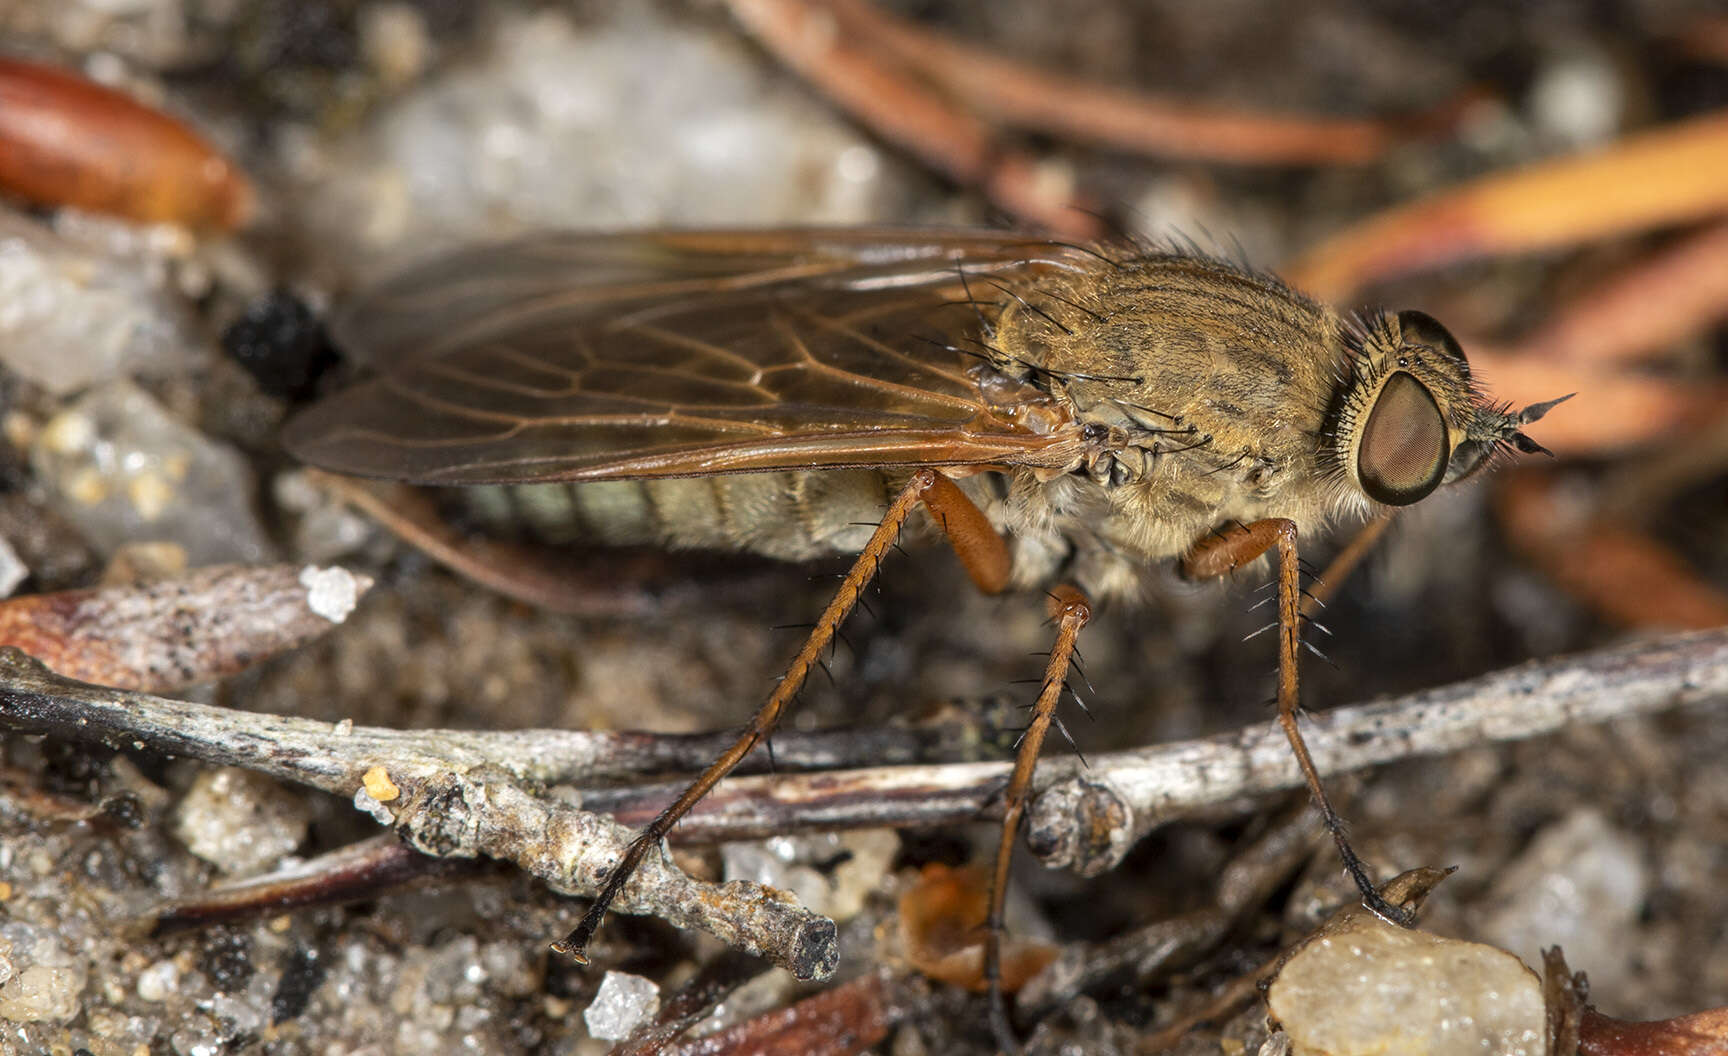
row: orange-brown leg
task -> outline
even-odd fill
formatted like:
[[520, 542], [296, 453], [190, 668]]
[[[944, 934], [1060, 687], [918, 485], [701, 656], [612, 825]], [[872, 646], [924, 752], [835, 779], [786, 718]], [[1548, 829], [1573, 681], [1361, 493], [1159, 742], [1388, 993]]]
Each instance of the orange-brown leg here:
[[979, 590], [986, 594], [1000, 593], [1007, 586], [1011, 569], [1011, 560], [1005, 540], [978, 508], [951, 479], [937, 473], [935, 481], [921, 493], [921, 499]]
[[736, 741], [633, 839], [577, 927], [551, 949], [587, 964], [585, 950], [608, 908], [648, 852], [659, 845], [671, 828], [760, 742], [768, 737], [874, 576], [889, 548], [894, 545], [906, 520], [920, 503], [925, 505], [938, 525], [942, 527], [974, 580], [982, 588], [993, 593], [1006, 585], [1010, 564], [1005, 543], [984, 516], [950, 479], [931, 469], [919, 469], [896, 497], [771, 695], [752, 718]]
[[1285, 518], [1261, 520], [1201, 541], [1183, 560], [1185, 574], [1197, 579], [1223, 575], [1259, 557], [1274, 546], [1278, 553], [1277, 612], [1279, 666], [1277, 700], [1279, 721], [1315, 803], [1337, 847], [1345, 868], [1361, 893], [1365, 907], [1391, 922], [1407, 926], [1414, 921], [1409, 913], [1388, 903], [1380, 894], [1371, 876], [1350, 845], [1343, 821], [1332, 806], [1298, 726], [1299, 700], [1298, 663], [1302, 646], [1300, 637], [1302, 593], [1295, 523]]
[[1014, 767], [1005, 794], [1003, 825], [994, 868], [987, 921], [984, 971], [989, 993], [991, 1027], [1000, 1048], [1007, 1052], [1018, 1052], [1018, 1043], [1008, 1018], [1001, 986], [1001, 952], [1004, 904], [1017, 831], [1022, 819], [1041, 746], [1053, 720], [1075, 653], [1078, 634], [1091, 617], [1090, 607], [1084, 596], [1072, 587], [1061, 587], [1051, 593], [1051, 614], [1058, 630], [1030, 723], [1021, 738]]

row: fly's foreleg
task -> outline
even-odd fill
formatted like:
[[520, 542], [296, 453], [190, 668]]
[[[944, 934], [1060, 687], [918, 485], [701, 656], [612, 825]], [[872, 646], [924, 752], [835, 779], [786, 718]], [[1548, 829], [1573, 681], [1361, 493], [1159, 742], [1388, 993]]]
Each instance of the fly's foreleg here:
[[1342, 818], [1332, 806], [1298, 725], [1300, 707], [1298, 669], [1301, 647], [1302, 594], [1295, 522], [1277, 518], [1258, 521], [1204, 540], [1183, 559], [1184, 573], [1191, 578], [1202, 579], [1223, 575], [1258, 558], [1268, 550], [1276, 548], [1278, 559], [1277, 604], [1278, 662], [1277, 716], [1313, 799], [1336, 844], [1345, 869], [1359, 889], [1366, 907], [1390, 922], [1406, 926], [1413, 922], [1410, 913], [1387, 902], [1350, 844]]
[[875, 575], [888, 550], [895, 544], [906, 520], [921, 503], [953, 543], [974, 581], [988, 591], [1000, 590], [1007, 583], [1010, 563], [1005, 543], [983, 515], [949, 478], [932, 469], [919, 469], [896, 497], [772, 693], [734, 743], [633, 839], [577, 927], [552, 949], [586, 964], [586, 948], [610, 906], [648, 852], [658, 847], [669, 831], [760, 742], [769, 736]]

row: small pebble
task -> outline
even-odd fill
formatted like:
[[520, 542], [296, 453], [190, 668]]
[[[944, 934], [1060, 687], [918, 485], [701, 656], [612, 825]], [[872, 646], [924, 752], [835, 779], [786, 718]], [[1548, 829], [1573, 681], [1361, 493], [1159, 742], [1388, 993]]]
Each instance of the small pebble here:
[[53, 394], [64, 395], [125, 374], [161, 375], [178, 372], [205, 357], [168, 282], [159, 247], [142, 245], [96, 249], [4, 208], [0, 211], [0, 363]]
[[655, 1016], [659, 1010], [659, 987], [654, 982], [639, 976], [610, 970], [604, 977], [593, 1001], [584, 1012], [584, 1020], [592, 1037], [607, 1040], [618, 1040], [627, 1036], [640, 1025]]
[[307, 605], [312, 612], [334, 623], [342, 623], [356, 606], [363, 589], [359, 580], [348, 570], [340, 567], [320, 568], [307, 565], [300, 573], [299, 581], [308, 591]]
[[95, 546], [108, 553], [129, 542], [168, 541], [183, 547], [193, 565], [261, 562], [273, 549], [251, 507], [252, 471], [237, 451], [180, 422], [146, 392], [127, 381], [110, 381], [86, 391], [43, 428], [31, 453], [32, 466], [48, 488], [58, 510]]
[[1539, 831], [1522, 854], [1498, 873], [1488, 910], [1479, 916], [1475, 930], [1481, 938], [1510, 950], [1530, 963], [1539, 963], [1542, 948], [1560, 945], [1573, 969], [1586, 972], [1597, 992], [1614, 993], [1634, 983], [1642, 969], [1625, 956], [1639, 929], [1639, 918], [1652, 882], [1644, 846], [1593, 809], [1577, 809]]
[[229, 875], [249, 875], [264, 871], [295, 850], [306, 837], [309, 822], [305, 802], [266, 778], [235, 767], [201, 772], [175, 811], [174, 832], [191, 852]]
[[352, 802], [356, 809], [371, 816], [381, 825], [390, 826], [394, 824], [395, 817], [386, 805], [375, 798], [363, 786], [355, 792]]
[[172, 960], [165, 959], [157, 962], [139, 973], [136, 985], [138, 996], [145, 1001], [154, 1002], [164, 1002], [178, 990], [180, 974], [179, 970]]
[[29, 569], [18, 555], [8, 540], [0, 536], [0, 597], [10, 596], [13, 592], [29, 575]]
[[1507, 951], [1389, 925], [1365, 913], [1350, 925], [1310, 941], [1285, 964], [1268, 989], [1268, 1009], [1291, 1039], [1293, 1056], [1376, 1056], [1392, 1053], [1432, 1056], [1543, 1056], [1546, 1050], [1546, 1022], [1542, 983], [1533, 972]]

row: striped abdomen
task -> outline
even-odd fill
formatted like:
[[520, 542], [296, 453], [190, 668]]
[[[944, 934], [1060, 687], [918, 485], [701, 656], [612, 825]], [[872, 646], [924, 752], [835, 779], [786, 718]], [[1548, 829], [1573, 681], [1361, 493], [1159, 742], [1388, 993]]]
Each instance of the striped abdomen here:
[[651, 545], [680, 548], [745, 551], [783, 560], [800, 560], [861, 550], [901, 482], [872, 469], [816, 472], [780, 472], [663, 479], [606, 481], [577, 484], [502, 485], [454, 489], [450, 494], [480, 527], [495, 534], [524, 536], [549, 544]]

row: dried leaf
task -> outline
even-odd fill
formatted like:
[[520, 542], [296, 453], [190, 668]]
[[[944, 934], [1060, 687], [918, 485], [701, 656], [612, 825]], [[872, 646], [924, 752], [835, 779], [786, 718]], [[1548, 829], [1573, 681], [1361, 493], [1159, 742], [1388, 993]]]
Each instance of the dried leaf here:
[[[925, 867], [916, 884], [901, 897], [899, 904], [901, 931], [909, 961], [924, 975], [980, 993], [988, 988], [983, 976], [984, 928], [988, 910], [988, 877], [978, 868], [952, 868], [935, 862]], [[1014, 993], [1055, 958], [1057, 951], [1050, 946], [1005, 937], [1002, 952], [1002, 990]]]

